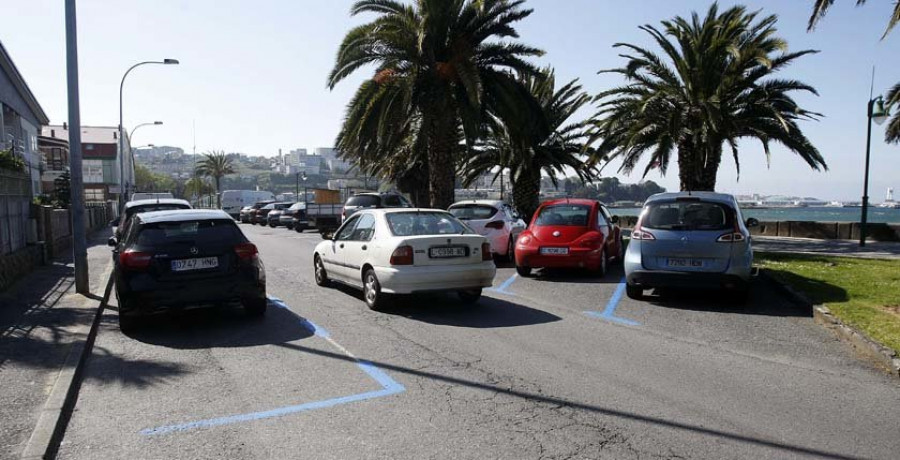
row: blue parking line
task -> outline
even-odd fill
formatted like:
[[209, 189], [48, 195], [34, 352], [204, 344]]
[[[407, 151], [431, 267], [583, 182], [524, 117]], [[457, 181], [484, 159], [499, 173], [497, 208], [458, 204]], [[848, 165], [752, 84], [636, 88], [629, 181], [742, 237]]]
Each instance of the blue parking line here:
[[508, 279], [503, 282], [499, 287], [495, 288], [491, 288], [485, 289], [488, 291], [495, 292], [508, 295], [515, 295], [507, 290], [518, 277], [518, 275], [514, 274]]
[[602, 312], [594, 311], [585, 311], [584, 313], [589, 316], [613, 322], [631, 326], [639, 326], [640, 323], [632, 320], [615, 316], [615, 311], [624, 294], [626, 286], [625, 278], [623, 278], [618, 285], [606, 307]]
[[[288, 415], [320, 409], [392, 395], [404, 392], [405, 387], [391, 378], [388, 374], [370, 362], [354, 358], [357, 366], [383, 388], [379, 390], [277, 408], [269, 410], [221, 417], [145, 429], [140, 431], [141, 435], [152, 436], [232, 424]], [[312, 322], [293, 313], [281, 299], [270, 297], [270, 302], [277, 307], [285, 309], [296, 316], [303, 327], [322, 338], [349, 355], [342, 347], [331, 339], [328, 332]]]

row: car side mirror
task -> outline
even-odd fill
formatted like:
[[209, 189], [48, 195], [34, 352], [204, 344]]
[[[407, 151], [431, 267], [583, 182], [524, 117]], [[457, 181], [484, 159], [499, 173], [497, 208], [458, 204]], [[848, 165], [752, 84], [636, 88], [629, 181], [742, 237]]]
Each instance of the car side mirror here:
[[113, 247], [117, 246], [118, 242], [116, 237], [110, 237], [107, 242], [107, 244], [108, 246]]
[[751, 228], [757, 227], [761, 224], [760, 223], [756, 218], [748, 218], [746, 222], [746, 227]]
[[619, 216], [617, 215], [613, 215], [610, 220], [612, 224], [619, 224], [620, 220]]

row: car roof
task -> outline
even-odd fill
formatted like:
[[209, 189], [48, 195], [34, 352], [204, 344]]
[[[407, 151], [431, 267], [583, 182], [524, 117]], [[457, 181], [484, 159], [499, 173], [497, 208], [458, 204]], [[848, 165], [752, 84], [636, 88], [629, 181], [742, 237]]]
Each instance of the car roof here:
[[187, 201], [182, 199], [166, 198], [161, 198], [157, 199], [150, 199], [138, 200], [130, 201], [125, 204], [126, 209], [143, 205], [162, 204], [178, 204], [190, 206], [190, 203]]
[[357, 213], [353, 216], [364, 213], [383, 214], [401, 213], [420, 212], [435, 212], [449, 214], [449, 212], [445, 210], [440, 209], [422, 208], [368, 208]]
[[563, 198], [559, 199], [549, 200], [542, 203], [541, 206], [557, 205], [562, 204], [571, 204], [592, 206], [594, 204], [599, 202], [597, 200], [578, 198]]
[[464, 200], [458, 201], [452, 204], [451, 207], [458, 206], [475, 204], [476, 205], [486, 205], [494, 207], [498, 209], [505, 205], [505, 202], [501, 200], [478, 200], [474, 199], [472, 200]]
[[703, 191], [699, 192], [673, 192], [661, 193], [650, 196], [645, 202], [645, 205], [657, 201], [671, 201], [678, 198], [693, 197], [705, 201], [710, 201], [732, 205], [736, 202], [733, 195], [724, 193]]
[[136, 217], [143, 223], [171, 222], [175, 222], [199, 220], [215, 220], [224, 219], [233, 220], [227, 213], [221, 210], [205, 209], [191, 209], [189, 210], [176, 210], [156, 211], [139, 214]]

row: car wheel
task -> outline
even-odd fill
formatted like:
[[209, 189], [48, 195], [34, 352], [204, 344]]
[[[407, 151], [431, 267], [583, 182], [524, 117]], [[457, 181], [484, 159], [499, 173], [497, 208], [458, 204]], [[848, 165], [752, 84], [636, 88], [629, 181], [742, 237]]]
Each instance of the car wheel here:
[[624, 243], [624, 239], [620, 237], [618, 243], [618, 248], [616, 260], [615, 264], [624, 264], [625, 247]]
[[511, 233], [510, 235], [508, 245], [507, 255], [506, 256], [506, 260], [511, 263], [515, 263], [515, 255], [514, 251], [515, 247], [515, 239]]
[[330, 284], [328, 279], [327, 272], [321, 259], [319, 255], [316, 255], [314, 258], [315, 281], [318, 286], [327, 286]]
[[472, 304], [478, 301], [482, 295], [482, 288], [473, 289], [458, 291], [457, 294], [461, 301], [466, 304]]
[[630, 284], [626, 284], [626, 294], [630, 299], [639, 300], [643, 299], [643, 295], [644, 289], [637, 285]]
[[516, 270], [518, 275], [524, 277], [530, 277], [532, 271], [531, 267], [528, 267], [516, 265]]
[[267, 309], [267, 299], [264, 297], [260, 298], [246, 299], [242, 302], [245, 310], [250, 316], [256, 317], [263, 316]]
[[604, 277], [606, 275], [608, 266], [608, 261], [606, 249], [604, 248], [601, 253], [600, 257], [600, 261], [597, 273], [600, 277]]
[[370, 268], [365, 273], [363, 277], [364, 283], [364, 297], [368, 308], [374, 311], [379, 311], [383, 309], [385, 301], [384, 296], [381, 291], [381, 287], [374, 270]]
[[293, 224], [286, 224], [285, 227], [289, 230], [293, 230], [294, 227]]

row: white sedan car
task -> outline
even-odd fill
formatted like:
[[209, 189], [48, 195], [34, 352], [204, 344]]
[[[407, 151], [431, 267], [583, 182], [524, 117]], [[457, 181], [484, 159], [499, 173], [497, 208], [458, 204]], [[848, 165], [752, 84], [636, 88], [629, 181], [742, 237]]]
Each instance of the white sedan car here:
[[344, 222], [331, 239], [317, 245], [314, 255], [315, 280], [320, 287], [335, 281], [363, 290], [366, 303], [373, 311], [384, 307], [384, 294], [407, 294], [438, 291], [456, 291], [463, 302], [472, 303], [480, 299], [482, 288], [492, 286], [496, 268], [493, 262], [489, 242], [482, 236], [477, 234], [446, 211], [426, 209], [395, 208], [391, 209], [371, 209], [358, 212]]
[[509, 260], [514, 260], [514, 246], [519, 234], [527, 228], [526, 224], [510, 206], [501, 200], [467, 200], [455, 203], [449, 207], [449, 212], [464, 222], [476, 232], [486, 237], [491, 244], [492, 252], [497, 255], [505, 257]]

